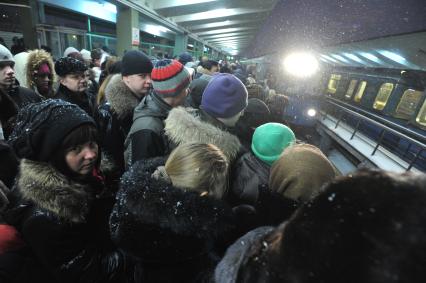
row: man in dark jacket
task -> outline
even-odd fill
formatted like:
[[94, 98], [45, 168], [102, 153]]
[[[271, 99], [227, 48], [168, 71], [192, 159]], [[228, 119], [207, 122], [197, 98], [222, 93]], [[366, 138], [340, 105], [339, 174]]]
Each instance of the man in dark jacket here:
[[125, 142], [125, 158], [127, 166], [133, 164], [135, 161], [147, 158], [165, 155], [168, 151], [168, 143], [165, 138], [163, 133], [164, 127], [164, 121], [167, 117], [169, 112], [172, 108], [183, 104], [188, 93], [188, 88], [190, 81], [190, 74], [183, 65], [176, 60], [165, 59], [157, 62], [151, 74], [153, 87], [153, 91], [149, 93], [135, 109], [133, 119], [133, 123]]
[[117, 167], [120, 177], [124, 171], [124, 143], [133, 122], [133, 113], [134, 109], [147, 94], [152, 87], [151, 74], [153, 66], [149, 58], [141, 51], [134, 50], [126, 53], [122, 59], [121, 68], [121, 74], [116, 74], [112, 76], [105, 89], [106, 103], [100, 106], [100, 113], [102, 117], [102, 124], [101, 133], [104, 151], [112, 157]]
[[60, 85], [56, 93], [55, 98], [61, 99], [68, 102], [76, 104], [97, 121], [97, 111], [93, 101], [87, 91], [88, 85], [85, 74], [87, 67], [82, 61], [69, 57], [64, 57], [56, 61], [55, 66], [55, 71], [59, 78]]
[[15, 62], [13, 57], [11, 53], [7, 48], [0, 44], [0, 89], [7, 95], [15, 102], [19, 109], [30, 103], [38, 102], [42, 101], [42, 97], [38, 95], [34, 92], [28, 89], [19, 86], [19, 83], [15, 79], [15, 75], [14, 68]]

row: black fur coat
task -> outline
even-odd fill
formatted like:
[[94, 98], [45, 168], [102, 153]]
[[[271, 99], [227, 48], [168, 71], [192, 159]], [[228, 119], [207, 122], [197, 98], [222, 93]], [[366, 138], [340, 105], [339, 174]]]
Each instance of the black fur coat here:
[[164, 164], [164, 158], [155, 158], [150, 160], [138, 161], [124, 174], [110, 221], [112, 236], [118, 246], [126, 251], [135, 255], [142, 260], [144, 268], [144, 282], [202, 282], [208, 278], [212, 269], [221, 257], [228, 242], [231, 243], [235, 238], [235, 219], [231, 208], [222, 201], [205, 196], [200, 196], [197, 192], [185, 191], [151, 177], [156, 167]]

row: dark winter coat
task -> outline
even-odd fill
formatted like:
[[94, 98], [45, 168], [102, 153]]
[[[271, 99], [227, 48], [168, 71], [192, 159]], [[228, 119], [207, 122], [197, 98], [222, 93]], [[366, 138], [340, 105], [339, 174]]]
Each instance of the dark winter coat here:
[[177, 107], [171, 110], [165, 122], [165, 133], [170, 142], [177, 145], [184, 143], [210, 143], [215, 145], [221, 149], [231, 163], [240, 154], [241, 145], [237, 137], [230, 133], [224, 124], [209, 115], [203, 111], [190, 108]]
[[[27, 246], [33, 254], [31, 258], [41, 265], [44, 273], [44, 282], [137, 282], [138, 265], [128, 256], [121, 251], [116, 249], [110, 240], [108, 226], [108, 219], [113, 199], [103, 190], [103, 186], [98, 182], [78, 183], [66, 177], [49, 164], [23, 159], [20, 166], [20, 173], [16, 185], [16, 203], [5, 214], [5, 219], [9, 224], [14, 225], [21, 234]], [[22, 269], [27, 272], [26, 276], [30, 278], [40, 272], [40, 267], [29, 266], [30, 260], [12, 252], [3, 256], [18, 257], [17, 263], [21, 260], [22, 266], [12, 266], [8, 273], [3, 271], [8, 266], [1, 266], [2, 273], [10, 274]], [[22, 274], [12, 274], [12, 278]]]
[[198, 109], [201, 103], [202, 94], [213, 76], [206, 74], [202, 74], [200, 77], [192, 81], [189, 86], [190, 92], [187, 98], [188, 104], [192, 107]]
[[13, 150], [4, 140], [0, 140], [0, 181], [2, 181], [6, 186], [10, 188], [13, 184], [14, 179], [18, 171], [18, 166], [19, 164], [18, 159], [15, 154]]
[[96, 122], [98, 119], [98, 112], [95, 106], [94, 102], [92, 98], [88, 93], [89, 92], [74, 92], [70, 90], [65, 86], [59, 83], [59, 87], [56, 93], [54, 98], [56, 99], [60, 99], [77, 105], [93, 118]]
[[153, 91], [148, 94], [134, 110], [133, 123], [125, 142], [125, 158], [126, 166], [132, 165], [136, 161], [148, 158], [166, 155], [169, 151], [168, 143], [164, 136], [164, 121], [172, 107], [161, 99], [154, 91]]
[[230, 193], [232, 198], [239, 204], [244, 203], [249, 204], [253, 204], [257, 201], [259, 194], [259, 185], [268, 184], [269, 178], [270, 166], [264, 162], [259, 159], [250, 151], [241, 156], [235, 163], [233, 169], [233, 174]]
[[0, 136], [0, 139], [5, 138], [3, 139], [7, 139], [9, 135], [13, 130], [13, 119], [17, 114], [19, 109], [17, 105], [11, 97], [4, 91], [0, 89], [0, 117], [1, 129], [0, 129], [2, 132]]
[[26, 88], [19, 86], [18, 82], [17, 82], [12, 86], [8, 89], [7, 93], [12, 99], [15, 102], [19, 109], [20, 109], [31, 103], [40, 102], [43, 100], [43, 96], [38, 95], [33, 91], [27, 88]]
[[235, 219], [231, 209], [223, 202], [206, 196], [202, 196], [193, 191], [185, 191], [158, 180], [152, 179], [151, 175], [157, 166], [164, 164], [165, 158], [155, 158], [136, 162], [123, 176], [121, 185], [110, 221], [112, 237], [118, 246], [124, 250], [132, 253], [142, 260], [144, 268], [144, 279], [140, 282], [203, 282], [205, 278], [210, 276], [212, 270], [222, 255], [227, 242], [235, 240]]
[[101, 144], [104, 151], [111, 156], [117, 166], [121, 176], [124, 171], [124, 142], [131, 127], [134, 108], [139, 104], [139, 100], [124, 83], [122, 80], [121, 74], [117, 74], [112, 77], [107, 86], [105, 91], [108, 103], [99, 106], [100, 122], [100, 128]]

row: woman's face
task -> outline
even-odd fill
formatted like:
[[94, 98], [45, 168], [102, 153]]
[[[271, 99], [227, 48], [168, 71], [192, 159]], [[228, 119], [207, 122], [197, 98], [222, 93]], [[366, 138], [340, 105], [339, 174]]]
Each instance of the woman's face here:
[[67, 164], [72, 171], [78, 174], [82, 175], [86, 175], [91, 173], [96, 163], [98, 155], [98, 146], [96, 142], [87, 142], [87, 143], [80, 145], [70, 149], [66, 154], [65, 159]]

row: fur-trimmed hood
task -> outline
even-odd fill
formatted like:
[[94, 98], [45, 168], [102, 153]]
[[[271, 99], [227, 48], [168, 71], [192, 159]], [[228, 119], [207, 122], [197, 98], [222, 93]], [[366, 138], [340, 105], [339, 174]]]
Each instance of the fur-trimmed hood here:
[[[33, 89], [36, 88], [36, 85], [34, 73], [36, 72], [42, 63], [47, 63], [51, 72], [53, 76], [54, 74], [54, 64], [51, 55], [42, 49], [37, 49], [29, 52], [26, 64], [26, 83], [28, 87]], [[55, 81], [55, 79], [52, 80]]]
[[216, 145], [221, 149], [231, 162], [235, 159], [240, 149], [241, 145], [237, 137], [201, 119], [200, 110], [189, 108], [178, 107], [172, 109], [169, 113], [168, 117], [165, 121], [165, 133], [170, 140], [176, 144], [197, 142], [202, 143], [210, 143]]
[[133, 94], [131, 90], [126, 86], [122, 79], [121, 74], [115, 74], [111, 79], [108, 84], [105, 90], [105, 93], [107, 100], [111, 106], [112, 110], [117, 114], [119, 119], [122, 120], [128, 116], [132, 117], [134, 108], [138, 105], [140, 101], [135, 94]]
[[20, 173], [17, 180], [17, 187], [24, 200], [29, 200], [42, 209], [47, 210], [58, 216], [60, 218], [72, 222], [79, 223], [84, 222], [89, 209], [91, 197], [90, 188], [77, 182], [73, 182], [50, 165], [46, 163], [22, 159], [20, 165]]
[[112, 237], [119, 247], [139, 257], [144, 261], [149, 263], [177, 263], [204, 257], [213, 250], [216, 243], [233, 232], [235, 222], [232, 210], [222, 201], [205, 196], [201, 197], [198, 193], [181, 190], [151, 177], [157, 166], [164, 165], [165, 158], [155, 158], [150, 160], [138, 161], [123, 175], [120, 190], [117, 195], [116, 202], [110, 220], [110, 224]]

